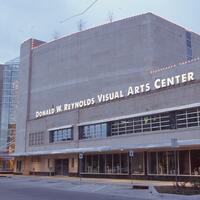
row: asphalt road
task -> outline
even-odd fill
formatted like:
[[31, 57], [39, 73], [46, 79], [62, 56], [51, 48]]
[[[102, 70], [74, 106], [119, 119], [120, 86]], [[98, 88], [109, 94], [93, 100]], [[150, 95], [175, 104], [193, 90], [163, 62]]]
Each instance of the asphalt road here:
[[[68, 184], [64, 182], [59, 183], [51, 181], [37, 180], [21, 179], [13, 179], [15, 178], [6, 179], [2, 178], [4, 179], [0, 179], [0, 200], [143, 200], [140, 198], [134, 198], [131, 194], [131, 198], [130, 196], [117, 195], [113, 194], [113, 190], [111, 193], [105, 193], [87, 192], [88, 188], [86, 192], [78, 191], [71, 191], [67, 189]], [[66, 189], [62, 189], [62, 186], [65, 186]], [[91, 184], [91, 191], [93, 186]]]
[[22, 188], [6, 185], [0, 184], [0, 199], [3, 200], [53, 200], [133, 200], [137, 198], [129, 198], [125, 197], [108, 195], [98, 194], [85, 193], [79, 192], [65, 191], [47, 188], [40, 187], [36, 188]]

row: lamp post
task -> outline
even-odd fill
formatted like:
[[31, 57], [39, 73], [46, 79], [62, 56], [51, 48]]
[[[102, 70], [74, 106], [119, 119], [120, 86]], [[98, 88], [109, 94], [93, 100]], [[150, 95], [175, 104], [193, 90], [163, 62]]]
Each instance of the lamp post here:
[[175, 165], [174, 163], [175, 169], [175, 174], [176, 188], [178, 186], [178, 182], [177, 169], [177, 154], [178, 142], [177, 138], [172, 138], [171, 141], [171, 146], [174, 152], [174, 161]]
[[133, 163], [134, 151], [132, 150], [129, 151], [129, 156], [131, 159], [131, 184], [133, 184]]

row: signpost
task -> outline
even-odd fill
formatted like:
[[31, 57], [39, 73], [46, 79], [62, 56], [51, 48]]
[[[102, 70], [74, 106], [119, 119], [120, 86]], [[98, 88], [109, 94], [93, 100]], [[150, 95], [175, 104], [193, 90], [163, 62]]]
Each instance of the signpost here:
[[175, 167], [175, 176], [176, 186], [178, 186], [178, 182], [177, 171], [177, 150], [176, 150], [178, 147], [178, 142], [177, 138], [172, 138], [171, 141], [171, 146], [174, 151], [174, 161], [175, 165], [174, 163]]
[[131, 159], [131, 184], [133, 184], [133, 163], [134, 151], [132, 150], [129, 151], [129, 156]]
[[80, 182], [81, 184], [81, 173], [82, 165], [83, 153], [80, 153], [79, 156], [79, 172]]

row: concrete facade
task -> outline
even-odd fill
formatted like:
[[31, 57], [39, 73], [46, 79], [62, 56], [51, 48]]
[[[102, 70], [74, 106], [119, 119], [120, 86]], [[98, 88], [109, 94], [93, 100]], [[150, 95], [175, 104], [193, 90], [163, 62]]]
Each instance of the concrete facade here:
[[[41, 156], [40, 167], [33, 163], [29, 167], [29, 171], [41, 172], [49, 172], [49, 164], [54, 171], [54, 161], [51, 165], [51, 159], [69, 158], [69, 173], [78, 173], [78, 154], [88, 148], [111, 147], [116, 150], [134, 148], [138, 146], [143, 149], [150, 144], [169, 144], [172, 138], [176, 138], [180, 141], [200, 140], [199, 127], [150, 132], [117, 136], [80, 140], [79, 136], [80, 126], [108, 122], [116, 120], [175, 110], [199, 105], [200, 91], [199, 87], [200, 75], [199, 61], [200, 51], [200, 37], [196, 33], [191, 33], [193, 59], [183, 63], [187, 58], [186, 30], [185, 29], [152, 14], [149, 13], [119, 21], [74, 34], [49, 43], [45, 43], [32, 39], [24, 42], [21, 47], [20, 62], [20, 85], [19, 106], [17, 126], [16, 159], [24, 160], [23, 156]], [[152, 86], [156, 79], [162, 79], [188, 73], [194, 73], [194, 80], [169, 87], [165, 87], [145, 92], [107, 102], [99, 103], [82, 108], [61, 112], [36, 119], [36, 112], [62, 105], [86, 99], [97, 98], [97, 94], [105, 94], [121, 90], [125, 95], [130, 86], [136, 86], [148, 83]], [[50, 144], [49, 130], [66, 126], [73, 127], [73, 140]], [[29, 134], [44, 132], [44, 143], [40, 145], [29, 145]], [[45, 154], [54, 154], [53, 151], [61, 151], [69, 150], [68, 154], [63, 155], [58, 153], [51, 156]], [[76, 149], [77, 153], [72, 152]]]

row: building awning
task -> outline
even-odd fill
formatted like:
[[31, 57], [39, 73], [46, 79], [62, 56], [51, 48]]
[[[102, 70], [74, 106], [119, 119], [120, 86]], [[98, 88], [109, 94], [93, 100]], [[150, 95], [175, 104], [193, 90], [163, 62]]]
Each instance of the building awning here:
[[[146, 144], [142, 144], [134, 145], [136, 144], [131, 145], [111, 146], [89, 147], [91, 148], [74, 148], [66, 149], [54, 150], [36, 151], [17, 153], [17, 152], [12, 154], [12, 156], [16, 157], [23, 156], [30, 156], [49, 155], [64, 154], [83, 153], [101, 152], [112, 151], [120, 151], [133, 149], [134, 150], [152, 150], [162, 148], [172, 148], [171, 143], [172, 142], [167, 142], [169, 143], [162, 143]], [[178, 148], [186, 147], [191, 146], [200, 146], [200, 139], [193, 139], [191, 140], [178, 140], [177, 142], [178, 144]]]

